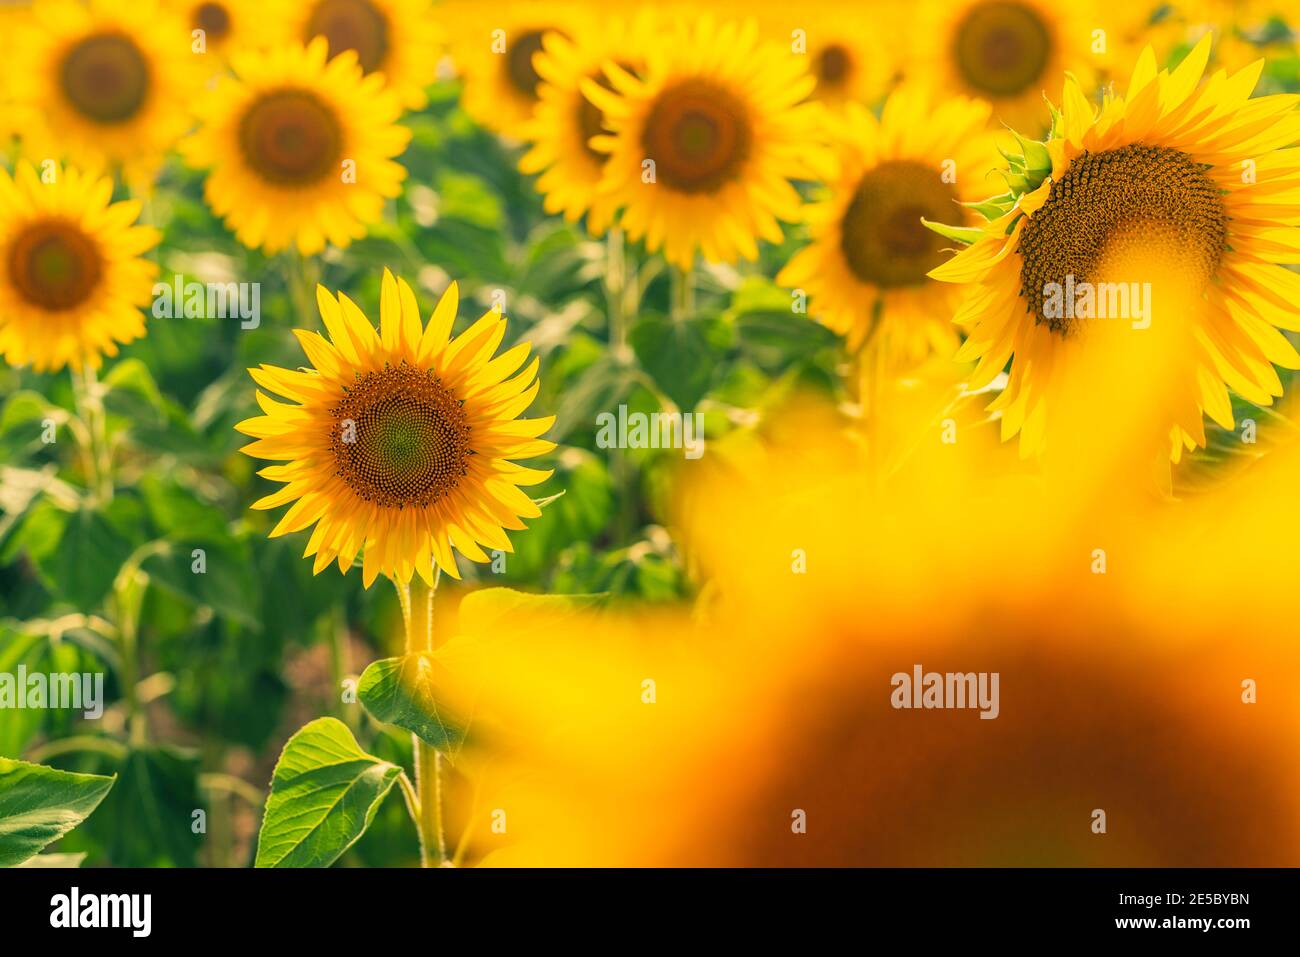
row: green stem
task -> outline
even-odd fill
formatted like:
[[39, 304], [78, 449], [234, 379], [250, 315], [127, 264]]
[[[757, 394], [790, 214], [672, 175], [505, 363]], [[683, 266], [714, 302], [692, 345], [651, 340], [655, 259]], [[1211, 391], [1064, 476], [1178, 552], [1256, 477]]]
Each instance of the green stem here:
[[627, 267], [624, 232], [619, 228], [610, 228], [606, 238], [606, 249], [607, 255], [605, 281], [606, 286], [610, 348], [616, 358], [622, 359], [627, 346]]
[[317, 315], [315, 287], [319, 279], [319, 264], [313, 259], [308, 259], [295, 249], [289, 253], [288, 278], [289, 293], [298, 324], [309, 321]]
[[88, 486], [93, 497], [100, 502], [111, 501], [113, 494], [113, 484], [111, 472], [111, 451], [108, 444], [107, 435], [106, 416], [98, 388], [97, 376], [93, 367], [85, 366], [78, 375], [76, 369], [71, 372], [75, 405], [79, 416], [85, 424], [89, 447], [83, 448], [86, 464]]
[[[442, 813], [441, 776], [441, 754], [416, 734], [412, 734], [414, 785], [415, 794], [407, 796], [408, 811], [412, 812], [419, 836], [422, 867], [443, 866], [448, 860]], [[430, 653], [433, 648], [433, 602], [440, 577], [440, 570], [435, 570], [433, 585], [425, 587], [417, 582], [414, 601], [410, 584], [395, 582], [405, 625], [405, 650], [407, 654]]]
[[683, 270], [675, 266], [670, 266], [670, 314], [673, 320], [679, 321], [690, 317], [695, 310], [694, 269]]

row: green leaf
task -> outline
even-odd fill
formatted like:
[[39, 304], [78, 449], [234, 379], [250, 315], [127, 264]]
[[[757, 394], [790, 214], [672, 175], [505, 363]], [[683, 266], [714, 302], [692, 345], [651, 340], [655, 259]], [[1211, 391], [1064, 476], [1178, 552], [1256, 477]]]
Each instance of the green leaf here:
[[112, 866], [124, 867], [194, 866], [201, 837], [193, 831], [193, 812], [203, 806], [197, 786], [200, 763], [197, 755], [186, 750], [169, 747], [141, 747], [132, 749], [118, 765], [118, 784], [98, 814], [88, 824], [85, 831], [103, 847]]
[[401, 768], [363, 752], [346, 726], [335, 718], [320, 718], [303, 727], [287, 743], [276, 766], [259, 836], [255, 867], [326, 867], [336, 861], [368, 828], [378, 808], [401, 774]]
[[922, 218], [922, 224], [933, 231], [946, 238], [967, 245], [974, 243], [986, 235], [984, 231], [977, 227], [958, 227], [932, 222]]
[[256, 614], [257, 580], [253, 574], [248, 549], [233, 540], [206, 539], [186, 541], [147, 558], [141, 566], [155, 584], [197, 605], [211, 607], [217, 614], [256, 629], [260, 626]]
[[432, 654], [418, 653], [375, 661], [364, 670], [358, 686], [358, 697], [369, 713], [378, 720], [414, 733], [432, 747], [449, 755], [454, 755], [464, 739], [464, 729], [438, 704], [434, 679], [437, 658]]
[[85, 852], [65, 853], [39, 854], [16, 866], [23, 868], [41, 868], [74, 869], [79, 868], [87, 856]]
[[115, 778], [96, 775], [72, 773], [0, 757], [0, 867], [15, 866], [35, 856], [46, 846], [78, 826], [93, 812], [113, 786]]
[[641, 365], [682, 412], [692, 411], [711, 386], [730, 343], [731, 328], [718, 317], [706, 316], [678, 320], [657, 316], [644, 317], [632, 330], [629, 339]]
[[75, 606], [86, 611], [96, 608], [109, 590], [122, 566], [134, 549], [134, 544], [129, 536], [140, 529], [138, 501], [118, 497], [105, 508], [84, 507], [69, 515], [57, 552], [48, 569], [55, 589]]

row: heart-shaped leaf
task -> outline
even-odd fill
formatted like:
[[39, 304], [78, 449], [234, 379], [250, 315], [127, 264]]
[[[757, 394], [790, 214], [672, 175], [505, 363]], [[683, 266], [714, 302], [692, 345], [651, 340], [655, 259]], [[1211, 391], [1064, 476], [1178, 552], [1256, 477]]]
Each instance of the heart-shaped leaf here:
[[358, 687], [358, 699], [377, 720], [395, 725], [417, 735], [432, 747], [453, 756], [464, 739], [464, 730], [438, 705], [434, 681], [436, 658], [431, 654], [409, 654], [399, 657], [382, 659], [369, 665], [362, 674]]
[[337, 860], [368, 828], [382, 802], [402, 772], [399, 767], [363, 752], [346, 726], [335, 718], [321, 718], [302, 727], [287, 743], [277, 762], [259, 836], [255, 867], [327, 867]]

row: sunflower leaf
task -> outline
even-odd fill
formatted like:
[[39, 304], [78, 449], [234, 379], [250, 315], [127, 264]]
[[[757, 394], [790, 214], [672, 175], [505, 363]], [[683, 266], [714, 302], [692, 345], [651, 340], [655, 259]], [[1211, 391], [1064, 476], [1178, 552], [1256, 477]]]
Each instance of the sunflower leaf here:
[[459, 723], [451, 720], [448, 709], [439, 705], [434, 679], [436, 660], [434, 654], [418, 653], [379, 660], [369, 665], [362, 674], [358, 687], [358, 698], [372, 716], [382, 722], [394, 725], [415, 734], [432, 747], [453, 757], [464, 740], [464, 730]]
[[361, 837], [374, 819], [377, 810], [402, 773], [400, 767], [363, 752], [346, 726], [336, 719], [326, 717], [308, 723], [290, 738], [281, 754], [273, 775], [272, 785], [258, 839], [255, 867], [328, 867]]
[[114, 777], [69, 772], [0, 757], [0, 867], [12, 867], [34, 858], [42, 849], [78, 826], [95, 810], [114, 784]]

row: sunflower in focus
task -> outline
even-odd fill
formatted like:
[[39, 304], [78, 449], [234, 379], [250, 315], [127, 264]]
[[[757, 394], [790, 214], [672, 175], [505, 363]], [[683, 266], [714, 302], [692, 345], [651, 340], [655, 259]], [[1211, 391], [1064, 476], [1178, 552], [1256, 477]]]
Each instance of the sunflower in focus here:
[[586, 214], [588, 232], [595, 237], [604, 233], [618, 209], [611, 196], [597, 192], [607, 157], [590, 146], [592, 138], [606, 132], [603, 112], [582, 93], [581, 84], [587, 80], [612, 90], [602, 66], [609, 61], [635, 76], [644, 68], [643, 39], [653, 28], [648, 14], [631, 21], [610, 17], [576, 32], [576, 40], [554, 31], [544, 34], [542, 50], [534, 57], [535, 68], [542, 79], [537, 107], [532, 119], [522, 127], [523, 136], [532, 146], [519, 162], [521, 172], [539, 175], [536, 189], [545, 195], [544, 207], [548, 215], [562, 213], [571, 223]]
[[282, 33], [289, 42], [308, 43], [317, 36], [326, 38], [330, 55], [335, 56], [345, 50], [353, 50], [365, 74], [381, 73], [405, 109], [421, 109], [427, 101], [425, 90], [436, 78], [441, 35], [427, 0], [281, 0], [277, 11]]
[[567, 4], [551, 3], [510, 2], [483, 6], [462, 2], [447, 5], [447, 14], [463, 24], [453, 40], [452, 55], [456, 69], [463, 81], [462, 105], [471, 117], [491, 130], [518, 138], [539, 103], [543, 79], [536, 66], [536, 56], [542, 51], [544, 35], [553, 31], [567, 37], [577, 34], [579, 22], [597, 16], [588, 11], [582, 14]]
[[0, 168], [0, 355], [13, 366], [31, 365], [37, 372], [56, 371], [66, 366], [98, 368], [104, 356], [117, 355], [119, 345], [144, 335], [144, 319], [140, 308], [149, 302], [158, 266], [141, 256], [158, 243], [161, 234], [151, 227], [135, 225], [142, 206], [135, 200], [112, 203], [113, 181], [89, 175], [73, 168], [48, 167], [44, 183], [30, 162], [20, 161], [13, 177]]
[[1042, 121], [1043, 92], [1058, 82], [1063, 71], [1071, 70], [1087, 81], [1100, 63], [1093, 49], [1093, 32], [1098, 23], [1087, 2], [1056, 3], [1051, 0], [932, 0], [924, 5], [915, 29], [919, 47], [909, 66], [917, 79], [935, 82], [939, 88], [992, 102], [994, 119], [1036, 135], [1044, 130], [1034, 126]]
[[990, 408], [1000, 412], [1003, 439], [1019, 434], [1022, 456], [1043, 451], [1052, 415], [1098, 386], [1076, 373], [1106, 343], [1146, 351], [1167, 375], [1162, 441], [1166, 435], [1172, 461], [1205, 442], [1204, 414], [1226, 429], [1235, 427], [1228, 387], [1255, 404], [1266, 406], [1284, 391], [1274, 366], [1300, 369], [1300, 356], [1280, 330], [1299, 330], [1300, 275], [1280, 265], [1300, 262], [1300, 162], [1287, 146], [1300, 138], [1300, 118], [1293, 95], [1251, 98], [1263, 61], [1231, 75], [1221, 70], [1200, 84], [1211, 51], [1206, 36], [1172, 72], [1158, 69], [1150, 48], [1140, 56], [1124, 97], [1107, 93], [1098, 113], [1072, 78], [1067, 79], [1055, 134], [1045, 143], [1028, 144], [1025, 156], [1014, 160], [1010, 175], [1022, 185], [992, 202], [990, 221], [973, 235], [971, 245], [930, 273], [937, 279], [971, 285], [956, 319], [970, 331], [957, 358], [980, 359], [971, 387], [987, 384], [1011, 361], [1009, 382]]
[[492, 310], [454, 339], [450, 334], [459, 303], [455, 282], [440, 299], [427, 326], [422, 323], [412, 289], [386, 270], [382, 281], [379, 331], [348, 297], [317, 288], [318, 303], [329, 337], [299, 329], [295, 333], [314, 369], [294, 371], [264, 365], [249, 372], [260, 386], [292, 401], [289, 405], [258, 391], [257, 400], [265, 414], [240, 423], [236, 428], [257, 440], [242, 449], [251, 456], [284, 462], [261, 469], [261, 476], [286, 485], [253, 505], [259, 510], [294, 503], [271, 532], [271, 538], [315, 525], [306, 549], [318, 574], [334, 560], [345, 574], [360, 554], [367, 588], [380, 573], [407, 584], [414, 573], [432, 585], [433, 565], [459, 579], [453, 548], [474, 562], [488, 562], [484, 548], [513, 551], [504, 529], [523, 529], [522, 518], [537, 518], [540, 508], [520, 489], [546, 480], [552, 473], [514, 464], [551, 451], [555, 444], [540, 438], [555, 419], [519, 419], [538, 393], [536, 357], [522, 370], [531, 346], [522, 342], [493, 358], [505, 335], [506, 317]]
[[25, 153], [33, 160], [68, 156], [89, 173], [120, 166], [128, 178], [139, 183], [152, 177], [166, 153], [187, 128], [188, 113], [176, 105], [189, 102], [203, 74], [191, 50], [187, 32], [170, 11], [149, 0], [126, 4], [97, 0], [84, 4], [67, 0], [39, 0], [18, 24], [5, 70], [13, 99], [24, 115], [23, 140]]
[[780, 47], [760, 39], [754, 21], [717, 23], [705, 15], [662, 36], [649, 50], [644, 80], [613, 64], [605, 66], [613, 91], [589, 80], [582, 83], [585, 94], [602, 112], [612, 133], [594, 138], [591, 146], [609, 156], [600, 190], [623, 208], [622, 223], [632, 240], [644, 239], [649, 252], [662, 248], [670, 263], [689, 270], [698, 250], [712, 263], [757, 258], [757, 238], [780, 243], [783, 234], [778, 220], [792, 221], [799, 216], [800, 198], [790, 180], [815, 179], [829, 171], [829, 154], [820, 143], [821, 105], [804, 102], [816, 83], [803, 62]]
[[267, 27], [264, 5], [252, 0], [170, 0], [170, 6], [180, 18], [193, 41], [196, 31], [203, 31], [204, 47], [210, 59], [210, 68], [213, 73], [236, 50], [265, 47], [272, 36]]
[[319, 36], [307, 46], [289, 45], [262, 52], [237, 53], [231, 61], [235, 77], [222, 77], [198, 109], [201, 128], [181, 143], [182, 154], [192, 166], [211, 169], [205, 185], [206, 200], [245, 245], [274, 253], [294, 244], [305, 256], [321, 251], [327, 242], [340, 248], [365, 235], [367, 225], [380, 219], [385, 200], [397, 195], [407, 171], [395, 160], [409, 141], [410, 131], [396, 123], [401, 106], [378, 73], [364, 76], [354, 53], [348, 51], [328, 60], [328, 42]]
[[958, 342], [951, 318], [959, 293], [927, 278], [927, 273], [945, 259], [942, 250], [952, 244], [924, 226], [922, 219], [950, 221], [962, 216], [961, 202], [974, 202], [988, 192], [988, 172], [1000, 161], [993, 136], [988, 132], [989, 104], [955, 96], [936, 106], [931, 95], [919, 87], [897, 90], [886, 103], [879, 122], [864, 106], [849, 104], [837, 126], [839, 173], [831, 182], [829, 198], [806, 209], [813, 242], [793, 257], [777, 278], [778, 283], [808, 292], [810, 314], [844, 337], [854, 352], [869, 338], [890, 356], [915, 362], [933, 351], [951, 356]]

